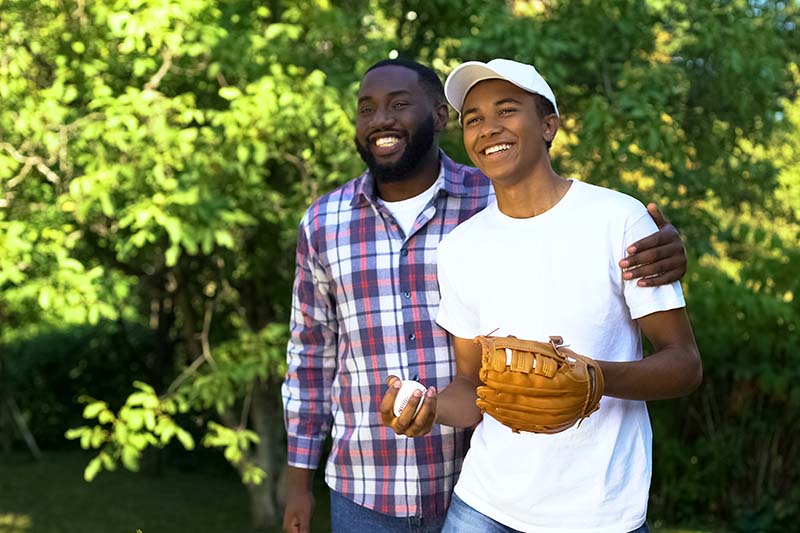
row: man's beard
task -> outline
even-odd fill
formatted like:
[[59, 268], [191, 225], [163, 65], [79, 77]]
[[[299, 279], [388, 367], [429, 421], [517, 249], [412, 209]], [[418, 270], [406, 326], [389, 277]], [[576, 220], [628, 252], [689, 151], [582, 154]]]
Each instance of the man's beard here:
[[435, 129], [433, 117], [428, 118], [420, 124], [415, 134], [411, 136], [405, 149], [396, 163], [388, 165], [380, 165], [367, 147], [362, 145], [356, 137], [355, 141], [357, 150], [374, 178], [378, 181], [384, 183], [400, 182], [410, 178], [417, 169], [423, 157], [430, 149], [434, 141]]

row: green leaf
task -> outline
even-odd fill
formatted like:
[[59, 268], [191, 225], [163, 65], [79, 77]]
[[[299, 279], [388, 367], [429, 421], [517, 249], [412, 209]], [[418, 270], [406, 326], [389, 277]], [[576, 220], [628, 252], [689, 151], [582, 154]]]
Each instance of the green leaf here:
[[237, 87], [228, 86], [226, 87], [222, 87], [219, 91], [219, 95], [223, 98], [230, 101], [240, 97], [242, 93]]
[[175, 430], [177, 438], [186, 450], [193, 450], [195, 445], [194, 440], [191, 435], [186, 431], [176, 426]]
[[91, 419], [97, 417], [102, 411], [107, 409], [107, 404], [101, 401], [97, 401], [87, 405], [84, 409], [83, 413], [83, 417], [87, 419]]
[[94, 458], [89, 462], [84, 471], [84, 477], [85, 481], [90, 482], [96, 477], [100, 470], [102, 466], [102, 461], [99, 456]]

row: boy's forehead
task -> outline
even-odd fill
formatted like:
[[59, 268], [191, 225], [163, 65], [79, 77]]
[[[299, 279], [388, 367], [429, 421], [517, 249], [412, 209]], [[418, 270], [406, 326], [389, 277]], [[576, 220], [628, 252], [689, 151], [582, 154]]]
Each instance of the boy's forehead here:
[[512, 83], [502, 79], [496, 78], [479, 81], [468, 91], [464, 99], [463, 112], [467, 112], [469, 108], [479, 104], [493, 103], [505, 98], [512, 97], [521, 100], [526, 99], [533, 94], [528, 92]]

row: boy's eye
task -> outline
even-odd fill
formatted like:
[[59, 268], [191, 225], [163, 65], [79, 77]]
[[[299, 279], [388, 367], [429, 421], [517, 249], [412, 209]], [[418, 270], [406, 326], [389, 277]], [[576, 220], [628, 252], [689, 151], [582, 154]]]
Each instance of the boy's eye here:
[[500, 110], [500, 114], [502, 115], [506, 115], [514, 113], [517, 110], [514, 108], [505, 108]]
[[470, 117], [464, 121], [464, 125], [466, 126], [474, 124], [478, 122], [480, 120], [476, 117]]
[[372, 112], [372, 108], [370, 107], [361, 107], [363, 108], [359, 108], [358, 112], [360, 115], [364, 115], [368, 114]]
[[405, 101], [401, 102], [397, 102], [393, 104], [393, 107], [396, 109], [401, 109], [408, 106], [408, 102], [403, 102]]

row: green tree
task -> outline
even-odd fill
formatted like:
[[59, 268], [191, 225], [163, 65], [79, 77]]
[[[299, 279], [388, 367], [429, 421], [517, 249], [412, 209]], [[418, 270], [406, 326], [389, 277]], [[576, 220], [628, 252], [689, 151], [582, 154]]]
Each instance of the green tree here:
[[[297, 221], [313, 198], [360, 173], [363, 166], [352, 148], [354, 96], [360, 75], [372, 62], [398, 54], [429, 63], [444, 76], [461, 60], [510, 57], [535, 63], [556, 88], [563, 123], [552, 152], [559, 172], [660, 202], [684, 234], [692, 261], [684, 286], [706, 366], [705, 386], [689, 399], [653, 405], [656, 434], [653, 512], [674, 521], [702, 517], [733, 521], [742, 530], [777, 528], [798, 513], [797, 427], [800, 397], [796, 376], [800, 315], [797, 280], [800, 194], [797, 3], [759, 0], [653, 0], [453, 1], [203, 0], [0, 0], [0, 322], [0, 346], [39, 342], [59, 329], [114, 321], [150, 329], [142, 376], [121, 407], [89, 391], [83, 413], [90, 422], [68, 434], [99, 453], [86, 469], [87, 479], [118, 464], [137, 470], [144, 450], [177, 441], [189, 449], [196, 444], [180, 413], [200, 413], [206, 422], [202, 445], [221, 449], [251, 490], [254, 524], [265, 525], [278, 518], [276, 483], [284, 449], [278, 385], [282, 379]], [[448, 152], [465, 162], [458, 125], [453, 120], [443, 142]]]

